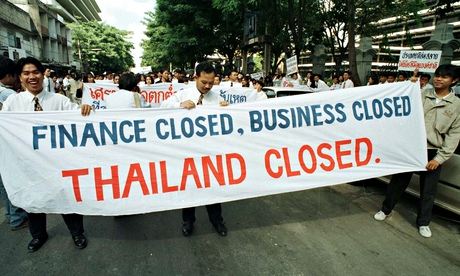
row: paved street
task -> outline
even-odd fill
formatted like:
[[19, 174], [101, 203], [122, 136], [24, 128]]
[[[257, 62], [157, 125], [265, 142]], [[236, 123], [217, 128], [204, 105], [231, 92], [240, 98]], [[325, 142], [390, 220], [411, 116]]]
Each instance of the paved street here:
[[380, 184], [369, 183], [363, 186], [343, 185], [226, 203], [222, 206], [230, 235], [223, 238], [214, 233], [206, 215], [205, 208], [198, 208], [196, 228], [193, 236], [186, 238], [180, 232], [180, 214], [178, 210], [117, 218], [109, 217], [85, 217], [85, 226], [90, 245], [84, 250], [75, 249], [61, 216], [49, 215], [48, 227], [50, 239], [37, 253], [27, 253], [26, 247], [31, 237], [26, 229], [11, 233], [2, 215], [0, 222], [1, 258], [0, 275], [218, 275], [444, 275], [460, 275], [460, 228], [457, 216], [436, 208], [432, 225], [433, 236], [430, 240], [419, 236], [415, 224], [415, 199], [406, 194], [393, 215], [385, 222], [375, 222], [372, 216], [378, 209], [383, 198], [384, 186]]

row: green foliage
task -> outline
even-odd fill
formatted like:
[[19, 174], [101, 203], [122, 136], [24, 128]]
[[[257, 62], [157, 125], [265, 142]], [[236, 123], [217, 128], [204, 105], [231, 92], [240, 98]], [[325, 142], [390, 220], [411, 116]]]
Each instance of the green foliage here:
[[144, 54], [142, 58], [142, 64], [151, 66], [154, 68], [167, 68], [171, 62], [174, 67], [191, 67], [195, 61], [199, 61], [204, 59], [206, 55], [213, 54], [218, 44], [218, 40], [216, 27], [220, 21], [221, 14], [217, 9], [213, 8], [211, 0], [192, 0], [188, 1], [184, 0], [169, 1], [165, 0], [157, 0], [155, 12], [150, 12], [146, 13], [145, 23], [147, 27], [146, 35], [148, 39], [143, 41]]
[[77, 59], [81, 58], [84, 71], [91, 71], [99, 74], [107, 71], [116, 72], [120, 72], [125, 71], [134, 66], [134, 62], [130, 52], [133, 47], [132, 43], [128, 41], [129, 32], [120, 30], [103, 23], [94, 21], [80, 23], [72, 23], [68, 25], [72, 32], [72, 42], [74, 50], [74, 57]]
[[[239, 0], [178, 0], [172, 1], [158, 0], [155, 11], [146, 13], [145, 23], [147, 27], [146, 35], [148, 39], [143, 42], [144, 54], [142, 58], [142, 64], [151, 66], [155, 68], [168, 67], [170, 62], [176, 67], [183, 67], [190, 66], [196, 61], [204, 59], [206, 55], [210, 55], [217, 52], [223, 55], [232, 63], [234, 55], [241, 50], [242, 42], [245, 11], [258, 11], [259, 34], [273, 42], [272, 52], [277, 56], [286, 51], [290, 57], [295, 54], [299, 56], [301, 52], [314, 46], [315, 38], [319, 38], [318, 31], [322, 26], [318, 22], [318, 0], [251, 0], [247, 1]], [[252, 49], [246, 49], [253, 53], [259, 52], [262, 47]]]
[[272, 70], [276, 68], [279, 56], [284, 52], [288, 56], [297, 55], [298, 59], [303, 51], [313, 50], [315, 45], [323, 43], [329, 47], [338, 65], [347, 58], [347, 52], [354, 53], [354, 44], [349, 46], [350, 32], [361, 36], [371, 36], [379, 33], [378, 25], [373, 23], [384, 18], [395, 16], [402, 22], [414, 18], [415, 14], [424, 6], [424, 0], [246, 0], [157, 0], [156, 11], [146, 12], [147, 38], [142, 44], [144, 48], [143, 64], [153, 66], [154, 68], [169, 67], [170, 62], [176, 67], [188, 67], [210, 55], [218, 53], [226, 57], [231, 64], [235, 55], [244, 49], [251, 53], [261, 53], [264, 45], [246, 46], [243, 40], [245, 11], [258, 13], [258, 35], [271, 42], [272, 48]]

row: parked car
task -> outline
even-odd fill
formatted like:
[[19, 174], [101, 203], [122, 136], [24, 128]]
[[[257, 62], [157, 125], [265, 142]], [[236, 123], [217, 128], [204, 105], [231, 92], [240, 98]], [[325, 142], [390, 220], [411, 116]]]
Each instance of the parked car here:
[[313, 92], [309, 87], [305, 86], [306, 87], [263, 87], [262, 89], [266, 94], [268, 98], [282, 97], [286, 96], [301, 95], [299, 94], [313, 93]]
[[[454, 155], [442, 165], [442, 169], [440, 179], [438, 183], [437, 193], [435, 201], [435, 204], [460, 216], [460, 144], [456, 150]], [[414, 174], [406, 191], [408, 193], [418, 197], [420, 196], [419, 174]], [[389, 183], [391, 176], [385, 176], [378, 179], [388, 183]]]

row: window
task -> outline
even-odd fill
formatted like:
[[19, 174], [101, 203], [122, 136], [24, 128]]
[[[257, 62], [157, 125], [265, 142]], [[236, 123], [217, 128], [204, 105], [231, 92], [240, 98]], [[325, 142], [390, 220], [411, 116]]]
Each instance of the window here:
[[8, 36], [8, 44], [10, 47], [14, 47], [20, 49], [21, 47], [21, 41], [20, 37], [16, 37], [14, 33], [10, 33], [9, 31]]
[[15, 35], [12, 33], [8, 33], [8, 44], [10, 47], [14, 47], [16, 46]]
[[21, 48], [21, 41], [19, 37], [15, 37], [15, 47], [19, 49]]

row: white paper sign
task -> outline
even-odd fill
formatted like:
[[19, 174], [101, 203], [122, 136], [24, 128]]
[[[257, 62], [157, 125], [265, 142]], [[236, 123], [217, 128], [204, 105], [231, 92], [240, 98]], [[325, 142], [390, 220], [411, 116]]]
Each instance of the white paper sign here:
[[297, 58], [296, 56], [292, 56], [286, 60], [287, 72], [286, 74], [289, 76], [290, 75], [298, 72]]
[[409, 71], [413, 72], [416, 68], [421, 72], [434, 73], [437, 68], [440, 64], [441, 57], [442, 51], [401, 51], [399, 59], [398, 68], [399, 71]]

